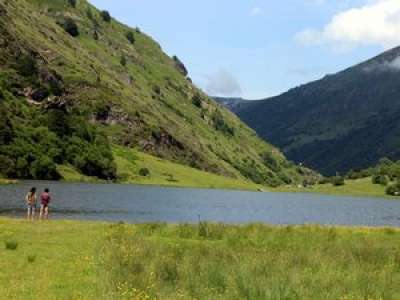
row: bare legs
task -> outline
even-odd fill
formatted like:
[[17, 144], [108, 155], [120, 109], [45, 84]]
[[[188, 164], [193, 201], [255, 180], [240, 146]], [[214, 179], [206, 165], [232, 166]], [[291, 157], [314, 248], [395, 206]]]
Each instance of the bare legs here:
[[48, 219], [49, 217], [49, 211], [48, 206], [41, 205], [40, 212], [40, 219]]
[[33, 221], [35, 217], [35, 207], [33, 206], [28, 206], [27, 213], [27, 217], [28, 221]]

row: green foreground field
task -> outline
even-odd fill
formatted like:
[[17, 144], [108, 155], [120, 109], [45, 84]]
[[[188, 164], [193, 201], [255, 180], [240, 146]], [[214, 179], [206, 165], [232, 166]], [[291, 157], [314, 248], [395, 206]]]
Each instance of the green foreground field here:
[[217, 224], [177, 225], [156, 224], [138, 225], [114, 224], [67, 221], [57, 221], [28, 223], [22, 220], [0, 219], [0, 299], [336, 299], [400, 299], [400, 230], [392, 228], [354, 228], [307, 226], [266, 226], [262, 225], [230, 226]]
[[317, 193], [329, 195], [350, 196], [373, 197], [384, 198], [382, 197], [393, 199], [399, 199], [398, 197], [388, 196], [385, 192], [386, 187], [382, 185], [376, 184], [372, 184], [372, 181], [370, 177], [365, 178], [354, 180], [346, 180], [344, 186], [334, 186], [331, 184], [326, 184], [316, 185], [305, 188], [299, 188], [292, 186], [285, 186], [274, 189], [273, 190], [277, 192], [304, 192]]

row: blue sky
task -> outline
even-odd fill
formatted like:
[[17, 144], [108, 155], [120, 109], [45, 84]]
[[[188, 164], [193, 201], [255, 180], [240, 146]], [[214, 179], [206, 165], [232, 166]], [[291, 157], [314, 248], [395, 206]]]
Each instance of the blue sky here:
[[400, 43], [400, 0], [221, 0], [204, 0], [200, 1], [188, 0], [89, 0], [99, 8], [109, 10], [114, 17], [131, 26], [137, 26], [158, 41], [169, 55], [178, 55], [189, 70], [190, 76], [197, 85], [209, 94], [225, 96], [240, 96], [251, 99], [261, 98], [278, 94], [298, 85], [317, 79], [329, 73], [333, 73], [378, 54], [383, 51]]

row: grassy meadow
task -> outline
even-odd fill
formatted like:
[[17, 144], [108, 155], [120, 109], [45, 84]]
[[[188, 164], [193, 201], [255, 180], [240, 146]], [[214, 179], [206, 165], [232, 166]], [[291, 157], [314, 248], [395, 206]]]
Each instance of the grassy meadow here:
[[372, 184], [371, 178], [371, 177], [353, 180], [346, 180], [345, 185], [341, 186], [334, 186], [330, 183], [324, 184], [319, 184], [305, 188], [299, 188], [292, 186], [283, 186], [272, 190], [274, 191], [281, 192], [308, 192], [324, 194], [329, 195], [356, 196], [365, 197], [373, 197], [394, 199], [398, 199], [398, 197], [388, 196], [385, 192], [386, 186], [381, 185], [377, 184]]
[[[242, 177], [237, 179], [226, 177], [203, 171], [166, 160], [132, 149], [122, 147], [114, 146], [113, 151], [117, 168], [117, 173], [121, 183], [132, 184], [182, 187], [205, 188], [212, 188], [238, 190], [249, 190], [254, 191], [265, 189], [262, 185], [256, 184]], [[84, 182], [93, 183], [102, 181], [96, 178], [83, 175], [71, 166], [59, 166], [58, 170], [63, 177], [65, 181], [74, 182]], [[145, 169], [149, 170], [149, 176], [140, 176], [140, 169]]]
[[388, 228], [381, 229], [308, 226], [268, 226], [256, 224], [243, 226], [231, 226], [219, 224], [175, 225], [159, 224], [130, 225], [66, 221], [57, 221], [30, 223], [22, 220], [0, 219], [0, 299], [315, 299], [400, 299], [400, 230]]

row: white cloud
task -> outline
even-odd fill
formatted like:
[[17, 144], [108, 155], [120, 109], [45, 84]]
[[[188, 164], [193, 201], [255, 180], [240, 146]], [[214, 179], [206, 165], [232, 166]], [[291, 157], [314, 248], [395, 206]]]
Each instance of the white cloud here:
[[251, 10], [250, 15], [253, 16], [257, 16], [264, 15], [264, 13], [265, 13], [263, 9], [259, 7], [255, 7]]
[[209, 95], [214, 96], [237, 96], [241, 95], [242, 90], [240, 84], [236, 78], [230, 73], [224, 69], [220, 69], [220, 70], [213, 74], [207, 77], [207, 81], [206, 90]]
[[300, 32], [296, 35], [296, 40], [301, 43], [307, 45], [316, 45], [329, 44], [334, 46], [336, 50], [342, 51], [346, 51], [360, 45], [379, 45], [386, 49], [400, 45], [400, 0], [371, 0], [362, 7], [349, 9], [335, 15], [328, 24], [321, 29], [307, 29]]

